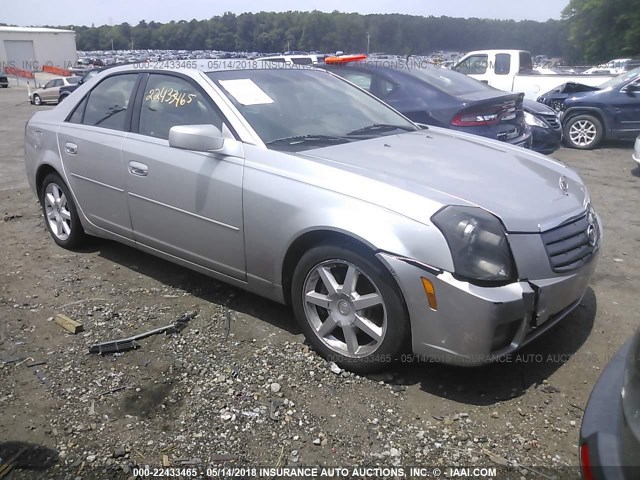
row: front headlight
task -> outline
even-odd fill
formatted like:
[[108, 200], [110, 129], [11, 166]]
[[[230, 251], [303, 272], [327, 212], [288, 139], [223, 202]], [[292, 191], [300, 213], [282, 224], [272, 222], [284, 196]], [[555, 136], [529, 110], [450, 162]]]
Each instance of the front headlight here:
[[505, 230], [498, 218], [482, 209], [475, 207], [447, 206], [436, 213], [432, 218], [433, 223], [438, 227], [443, 234], [450, 249], [455, 269], [454, 276], [471, 283], [496, 285], [510, 283], [516, 280], [517, 274], [511, 251], [506, 238]]
[[549, 128], [547, 124], [532, 114], [528, 112], [524, 112], [524, 115], [525, 121], [528, 125], [533, 126], [537, 126], [543, 128]]

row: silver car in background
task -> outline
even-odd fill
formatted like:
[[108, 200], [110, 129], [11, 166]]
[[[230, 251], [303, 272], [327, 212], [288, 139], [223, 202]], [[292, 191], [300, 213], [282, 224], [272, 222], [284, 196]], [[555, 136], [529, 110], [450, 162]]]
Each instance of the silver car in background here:
[[416, 356], [465, 365], [480, 365], [519, 348], [560, 321], [580, 302], [595, 268], [602, 231], [585, 186], [576, 173], [558, 162], [514, 146], [439, 128], [421, 128], [369, 94], [331, 73], [311, 68], [227, 68], [223, 61], [217, 70], [206, 72], [197, 69], [153, 70], [137, 65], [111, 68], [80, 87], [59, 107], [33, 115], [26, 128], [26, 170], [31, 187], [41, 203], [47, 227], [57, 245], [75, 249], [90, 235], [116, 240], [276, 301], [291, 304], [305, 336], [321, 355], [357, 372], [379, 369], [400, 356], [408, 344]]

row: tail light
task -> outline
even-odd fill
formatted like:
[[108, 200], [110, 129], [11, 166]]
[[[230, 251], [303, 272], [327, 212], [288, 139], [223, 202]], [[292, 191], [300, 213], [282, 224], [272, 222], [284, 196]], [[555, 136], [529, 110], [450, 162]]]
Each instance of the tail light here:
[[580, 445], [579, 449], [579, 453], [581, 472], [583, 480], [595, 480], [589, 457], [589, 447], [587, 443], [585, 443]]
[[500, 112], [496, 111], [490, 112], [461, 112], [455, 115], [451, 121], [451, 125], [463, 127], [480, 126], [496, 124], [500, 121]]

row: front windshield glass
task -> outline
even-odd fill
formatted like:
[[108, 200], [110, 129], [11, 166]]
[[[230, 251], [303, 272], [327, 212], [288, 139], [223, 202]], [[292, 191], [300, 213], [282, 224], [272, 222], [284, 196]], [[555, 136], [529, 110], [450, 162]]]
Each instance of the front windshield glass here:
[[639, 77], [640, 75], [640, 68], [636, 68], [628, 72], [615, 77], [608, 81], [600, 85], [598, 88], [602, 89], [622, 87], [626, 83]]
[[344, 81], [326, 72], [310, 69], [299, 68], [295, 69], [278, 69], [223, 71], [212, 72], [208, 74], [234, 104], [268, 147], [275, 150], [299, 151], [417, 130], [418, 128], [399, 114], [379, 101]]

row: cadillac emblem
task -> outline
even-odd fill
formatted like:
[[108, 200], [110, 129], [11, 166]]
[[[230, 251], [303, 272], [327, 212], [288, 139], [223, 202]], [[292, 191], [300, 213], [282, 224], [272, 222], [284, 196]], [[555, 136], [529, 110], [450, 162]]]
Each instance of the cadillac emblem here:
[[598, 244], [599, 236], [599, 232], [598, 227], [597, 220], [595, 216], [592, 212], [589, 212], [588, 217], [588, 226], [586, 232], [588, 239], [590, 247], [594, 247]]
[[559, 179], [559, 186], [561, 190], [565, 196], [568, 195], [569, 186], [566, 177], [562, 174]]

